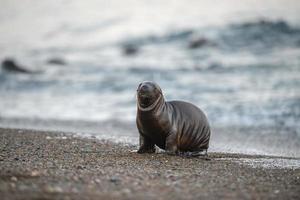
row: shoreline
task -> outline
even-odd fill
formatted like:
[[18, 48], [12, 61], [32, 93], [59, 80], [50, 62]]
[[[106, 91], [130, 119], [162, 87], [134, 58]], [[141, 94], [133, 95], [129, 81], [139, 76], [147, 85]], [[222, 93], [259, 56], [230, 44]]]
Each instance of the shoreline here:
[[[299, 132], [296, 127], [274, 126], [248, 126], [226, 125], [218, 125], [216, 126], [212, 126], [212, 132], [209, 151], [216, 152], [236, 153], [240, 154], [255, 155], [259, 155], [285, 157], [300, 158], [300, 137]], [[103, 121], [60, 120], [49, 119], [29, 118], [0, 118], [0, 127], [4, 128], [21, 129], [41, 131], [46, 132], [44, 131], [71, 133], [83, 138], [94, 138], [102, 140], [103, 139], [119, 143], [126, 143], [134, 145], [138, 144], [138, 134], [135, 122], [131, 121], [123, 121], [114, 119]]]
[[[136, 145], [113, 143], [105, 140], [78, 137], [71, 133], [29, 130], [25, 129], [6, 129], [0, 128], [0, 194], [3, 199], [104, 199], [197, 199], [201, 198], [216, 199], [297, 199], [300, 195], [300, 171], [299, 158], [276, 157], [272, 156], [235, 154], [209, 152], [210, 161], [194, 158], [184, 158], [176, 156], [171, 156], [161, 153], [140, 155], [131, 151], [137, 149]], [[266, 166], [255, 161], [259, 160], [289, 160], [295, 162], [291, 167], [282, 168], [273, 164]], [[243, 163], [246, 159], [249, 163]], [[259, 164], [254, 167], [253, 163]]]

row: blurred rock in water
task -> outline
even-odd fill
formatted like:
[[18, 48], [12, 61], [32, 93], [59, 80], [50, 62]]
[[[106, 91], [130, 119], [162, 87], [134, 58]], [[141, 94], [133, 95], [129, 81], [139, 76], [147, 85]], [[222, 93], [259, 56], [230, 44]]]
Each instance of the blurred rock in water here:
[[20, 66], [17, 64], [16, 63], [13, 59], [4, 59], [1, 66], [3, 67], [1, 68], [5, 70], [5, 71], [17, 73], [33, 73], [33, 72], [27, 69], [22, 66]]
[[137, 54], [139, 49], [138, 48], [136, 45], [128, 44], [126, 45], [124, 45], [123, 48], [123, 53], [124, 55], [128, 55], [128, 56]]
[[215, 46], [215, 43], [214, 43], [206, 38], [202, 37], [193, 37], [189, 42], [188, 46], [190, 49], [194, 49], [199, 48], [206, 46]]
[[48, 64], [59, 65], [66, 65], [67, 63], [63, 58], [55, 57], [48, 59], [47, 62]]
[[261, 27], [267, 28], [281, 32], [286, 33], [292, 33], [296, 32], [296, 29], [294, 29], [288, 25], [285, 21], [281, 20], [277, 21], [272, 21], [265, 19], [261, 19], [257, 21], [247, 22], [236, 26], [240, 26], [242, 28], [255, 28], [253, 27], [259, 28], [263, 28]]

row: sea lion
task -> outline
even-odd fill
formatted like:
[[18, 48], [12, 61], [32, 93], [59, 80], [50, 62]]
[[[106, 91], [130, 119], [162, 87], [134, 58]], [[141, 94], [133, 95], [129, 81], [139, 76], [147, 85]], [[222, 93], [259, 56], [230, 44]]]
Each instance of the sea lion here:
[[190, 103], [182, 101], [165, 101], [162, 91], [158, 84], [148, 81], [140, 83], [137, 89], [137, 113], [136, 122], [140, 138], [140, 147], [138, 153], [155, 153], [155, 145], [162, 149], [166, 150], [167, 153], [172, 154], [188, 156], [198, 156], [202, 155], [207, 156], [207, 150], [209, 146], [209, 142], [211, 131], [208, 121], [204, 113], [196, 106]]

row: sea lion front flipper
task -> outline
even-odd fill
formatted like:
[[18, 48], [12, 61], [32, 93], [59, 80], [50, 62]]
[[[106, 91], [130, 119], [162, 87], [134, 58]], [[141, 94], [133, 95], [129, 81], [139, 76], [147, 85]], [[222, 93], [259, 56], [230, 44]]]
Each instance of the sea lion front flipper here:
[[140, 147], [138, 151], [136, 152], [141, 154], [144, 153], [155, 153], [155, 146], [153, 142], [149, 139], [145, 137], [140, 134]]

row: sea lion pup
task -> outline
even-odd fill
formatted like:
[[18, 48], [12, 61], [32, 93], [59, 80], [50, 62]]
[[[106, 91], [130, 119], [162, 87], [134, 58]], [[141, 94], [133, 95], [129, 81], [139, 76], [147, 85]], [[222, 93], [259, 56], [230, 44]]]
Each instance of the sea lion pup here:
[[138, 153], [155, 153], [155, 145], [162, 149], [166, 150], [166, 153], [187, 156], [207, 156], [207, 150], [209, 146], [210, 133], [211, 133], [208, 121], [204, 113], [197, 107], [191, 103], [180, 101], [165, 101], [162, 91], [158, 84], [148, 81], [140, 83], [137, 89], [137, 113], [136, 122], [140, 138], [140, 147]]

